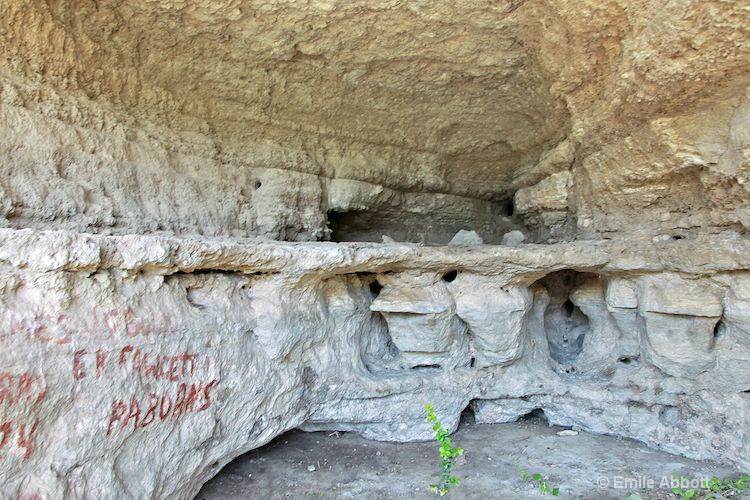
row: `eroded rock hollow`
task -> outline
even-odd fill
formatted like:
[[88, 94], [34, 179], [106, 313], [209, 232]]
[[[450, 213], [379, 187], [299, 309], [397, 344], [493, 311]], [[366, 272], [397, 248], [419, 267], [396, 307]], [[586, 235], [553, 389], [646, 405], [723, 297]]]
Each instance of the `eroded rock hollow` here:
[[550, 2], [540, 0], [442, 3], [414, 1], [210, 2], [149, 1], [47, 2], [11, 0], [0, 3], [0, 420], [0, 493], [7, 498], [191, 498], [226, 462], [292, 428], [356, 431], [373, 440], [412, 440], [430, 437], [421, 406], [430, 400], [450, 428], [469, 405], [481, 422], [507, 422], [541, 409], [551, 422], [636, 439], [671, 452], [750, 468], [750, 187], [750, 11], [743, 2], [633, 0]]

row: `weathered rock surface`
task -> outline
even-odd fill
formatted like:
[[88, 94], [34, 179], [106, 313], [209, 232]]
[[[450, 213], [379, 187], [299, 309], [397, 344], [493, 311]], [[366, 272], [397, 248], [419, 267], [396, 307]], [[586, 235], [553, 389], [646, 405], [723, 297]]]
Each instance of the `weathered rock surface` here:
[[[666, 7], [658, 0], [507, 1], [481, 6], [463, 0], [449, 3], [375, 1], [362, 3], [339, 0], [298, 4], [246, 0], [203, 5], [167, 0], [130, 4], [108, 0], [84, 5], [68, 0], [53, 3], [13, 0], [0, 4], [0, 175], [0, 218], [11, 227], [61, 228], [110, 233], [167, 233], [266, 237], [290, 240], [327, 239], [332, 225], [334, 240], [379, 240], [383, 233], [402, 241], [446, 243], [459, 228], [475, 229], [487, 243], [497, 243], [503, 233], [525, 223], [533, 240], [696, 231], [747, 230], [749, 159], [750, 10], [741, 2], [679, 0]], [[510, 220], [514, 195], [519, 209]]]
[[468, 231], [462, 229], [454, 235], [454, 236], [448, 243], [448, 245], [482, 245], [484, 242], [482, 238], [474, 231]]
[[[355, 430], [374, 439], [410, 440], [428, 437], [421, 404], [431, 400], [449, 427], [470, 403], [482, 421], [507, 421], [539, 408], [554, 422], [629, 437], [675, 452], [750, 468], [750, 247], [746, 236], [750, 223], [750, 10], [743, 2], [630, 0], [455, 2], [389, 1], [229, 2], [13, 0], [0, 3], [0, 381], [0, 486], [3, 496], [26, 498], [94, 497], [187, 498], [226, 461], [290, 428]], [[461, 229], [472, 231], [488, 245], [442, 246]]]
[[[463, 408], [472, 403], [481, 422], [510, 421], [540, 407], [552, 422], [636, 439], [695, 458], [711, 458], [750, 468], [750, 395], [750, 275], [750, 247], [746, 241], [706, 238], [655, 243], [650, 240], [508, 247], [422, 247], [406, 244], [283, 243], [148, 236], [108, 236], [6, 229], [0, 231], [2, 364], [0, 464], [3, 496], [47, 498], [113, 496], [188, 498], [227, 461], [291, 428], [355, 430], [372, 439], [409, 440], [429, 438], [421, 405], [431, 400], [448, 426], [455, 427]], [[651, 315], [668, 315], [689, 330], [656, 329]]]

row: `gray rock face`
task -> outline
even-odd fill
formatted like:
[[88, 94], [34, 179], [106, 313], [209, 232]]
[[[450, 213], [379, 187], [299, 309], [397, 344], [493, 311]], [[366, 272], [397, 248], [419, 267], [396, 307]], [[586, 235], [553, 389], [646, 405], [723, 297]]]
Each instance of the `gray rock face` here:
[[[462, 410], [471, 404], [481, 422], [506, 422], [541, 408], [552, 422], [596, 432], [631, 437], [672, 452], [750, 467], [750, 273], [750, 244], [744, 240], [643, 241], [501, 247], [418, 247], [406, 244], [271, 243], [147, 236], [108, 236], [6, 229], [0, 231], [1, 294], [0, 461], [3, 497], [83, 498], [90, 497], [189, 498], [226, 462], [292, 428], [356, 431], [371, 439], [408, 441], [430, 438], [422, 404], [433, 401], [442, 420], [455, 429]], [[711, 247], [711, 266], [699, 260]]]
[[481, 245], [484, 243], [483, 239], [479, 236], [477, 232], [472, 230], [471, 231], [462, 229], [456, 233], [454, 237], [448, 242], [448, 245]]
[[525, 240], [525, 236], [522, 232], [517, 230], [513, 230], [503, 235], [501, 242], [502, 245], [511, 246], [516, 246], [520, 244]]

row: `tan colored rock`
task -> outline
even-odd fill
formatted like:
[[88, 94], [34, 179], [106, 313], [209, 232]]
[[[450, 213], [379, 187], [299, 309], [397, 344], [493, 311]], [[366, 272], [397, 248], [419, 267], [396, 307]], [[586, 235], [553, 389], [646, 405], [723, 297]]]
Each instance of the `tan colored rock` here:
[[536, 184], [530, 187], [521, 189], [516, 192], [514, 200], [515, 209], [522, 214], [537, 212], [565, 212], [568, 208], [568, 194], [571, 183], [571, 177], [568, 171], [550, 175]]
[[[65, 227], [113, 233], [157, 231], [298, 239], [325, 238], [325, 199], [312, 198], [320, 181], [310, 179], [312, 189], [299, 199], [282, 190], [271, 194], [283, 213], [256, 226], [255, 218], [268, 207], [253, 198], [254, 168], [292, 170], [328, 179], [357, 180], [400, 193], [422, 193], [421, 202], [436, 192], [483, 200], [484, 224], [491, 226], [513, 194], [559, 172], [572, 172], [568, 205], [556, 197], [555, 210], [534, 223], [554, 225], [569, 211], [578, 222], [561, 236], [637, 233], [660, 234], [678, 227], [690, 230], [746, 227], [747, 146], [748, 30], [750, 14], [737, 2], [682, 2], [666, 7], [656, 0], [583, 1], [559, 4], [505, 2], [492, 6], [378, 2], [362, 5], [339, 1], [304, 6], [246, 0], [208, 7], [167, 1], [134, 6], [107, 1], [94, 7], [63, 2], [50, 5], [18, 0], [0, 6], [0, 62], [4, 164], [1, 208], [10, 227]], [[467, 212], [465, 203], [442, 208], [440, 225]], [[414, 214], [408, 207], [397, 207], [396, 214]], [[499, 236], [510, 227], [492, 229]]]
[[[430, 400], [451, 430], [470, 403], [481, 422], [511, 421], [540, 408], [553, 424], [633, 438], [669, 451], [749, 468], [750, 356], [750, 210], [750, 11], [742, 1], [640, 0], [393, 2], [180, 1], [98, 2], [10, 0], [0, 3], [0, 494], [9, 498], [189, 498], [226, 462], [292, 428], [356, 431], [372, 439], [410, 440], [430, 437], [421, 409]], [[461, 228], [474, 230], [487, 245], [444, 246]], [[540, 244], [495, 246], [507, 234]]]

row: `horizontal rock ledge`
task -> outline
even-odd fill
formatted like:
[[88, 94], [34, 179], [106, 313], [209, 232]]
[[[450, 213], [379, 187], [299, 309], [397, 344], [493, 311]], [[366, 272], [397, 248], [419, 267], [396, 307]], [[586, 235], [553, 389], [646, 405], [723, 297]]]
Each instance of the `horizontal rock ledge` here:
[[[2, 369], [0, 376], [0, 467], [4, 497], [74, 498], [112, 496], [191, 498], [204, 482], [235, 457], [292, 428], [356, 431], [371, 439], [404, 441], [430, 438], [422, 404], [432, 401], [446, 426], [456, 428], [461, 412], [471, 404], [481, 422], [507, 422], [541, 409], [552, 423], [633, 438], [675, 453], [750, 467], [750, 438], [746, 422], [750, 405], [750, 264], [745, 242], [713, 236], [679, 241], [584, 242], [550, 245], [433, 247], [404, 244], [300, 243], [145, 236], [100, 236], [65, 231], [0, 230], [0, 334]], [[400, 296], [401, 307], [382, 307], [389, 297]]]

